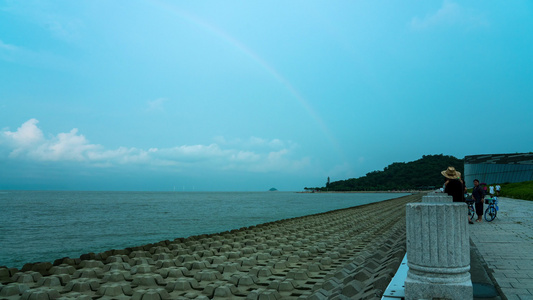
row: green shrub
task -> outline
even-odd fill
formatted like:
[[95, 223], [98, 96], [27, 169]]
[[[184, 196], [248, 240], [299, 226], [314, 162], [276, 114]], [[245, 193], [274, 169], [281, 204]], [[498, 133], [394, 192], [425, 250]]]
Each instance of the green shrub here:
[[527, 182], [501, 184], [501, 191], [500, 196], [506, 197], [527, 200], [533, 200], [533, 181], [525, 181]]

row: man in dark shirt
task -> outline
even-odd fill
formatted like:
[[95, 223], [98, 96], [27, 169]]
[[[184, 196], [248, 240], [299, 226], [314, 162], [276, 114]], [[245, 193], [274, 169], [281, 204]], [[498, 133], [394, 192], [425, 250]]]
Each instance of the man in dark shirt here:
[[475, 202], [475, 209], [476, 213], [478, 216], [477, 222], [482, 222], [483, 208], [484, 199], [485, 193], [483, 189], [479, 186], [479, 180], [475, 178], [474, 182], [474, 186], [472, 194], [472, 198]]

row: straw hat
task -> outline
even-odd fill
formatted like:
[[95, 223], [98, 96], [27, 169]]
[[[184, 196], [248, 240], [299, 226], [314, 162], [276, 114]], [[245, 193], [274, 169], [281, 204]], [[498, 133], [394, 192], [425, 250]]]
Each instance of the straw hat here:
[[451, 179], [456, 179], [460, 178], [461, 174], [461, 173], [456, 171], [454, 167], [448, 167], [447, 170], [443, 171], [441, 171], [441, 174], [445, 177]]

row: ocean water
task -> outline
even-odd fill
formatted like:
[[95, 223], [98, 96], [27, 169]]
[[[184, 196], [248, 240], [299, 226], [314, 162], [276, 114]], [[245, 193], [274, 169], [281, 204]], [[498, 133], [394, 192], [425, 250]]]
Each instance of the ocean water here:
[[92, 252], [98, 253], [111, 249], [120, 249], [188, 236], [221, 232], [278, 220], [318, 213], [376, 202], [403, 196], [408, 194], [374, 193], [305, 193], [283, 192], [93, 192], [57, 191], [0, 191], [0, 266], [21, 268], [26, 262], [52, 262], [56, 259], [64, 257], [78, 257], [82, 254]]

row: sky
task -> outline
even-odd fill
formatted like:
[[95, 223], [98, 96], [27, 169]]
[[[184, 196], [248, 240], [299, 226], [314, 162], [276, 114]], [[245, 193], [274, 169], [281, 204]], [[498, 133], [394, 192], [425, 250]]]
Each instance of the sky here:
[[470, 154], [533, 152], [533, 1], [502, 1], [152, 1], [10, 1], [0, 0], [0, 190], [232, 191], [265, 191], [273, 187], [281, 191], [299, 191], [306, 187], [324, 186], [328, 177], [333, 181], [356, 178], [396, 162], [410, 162], [427, 155], [442, 154], [461, 158]]

